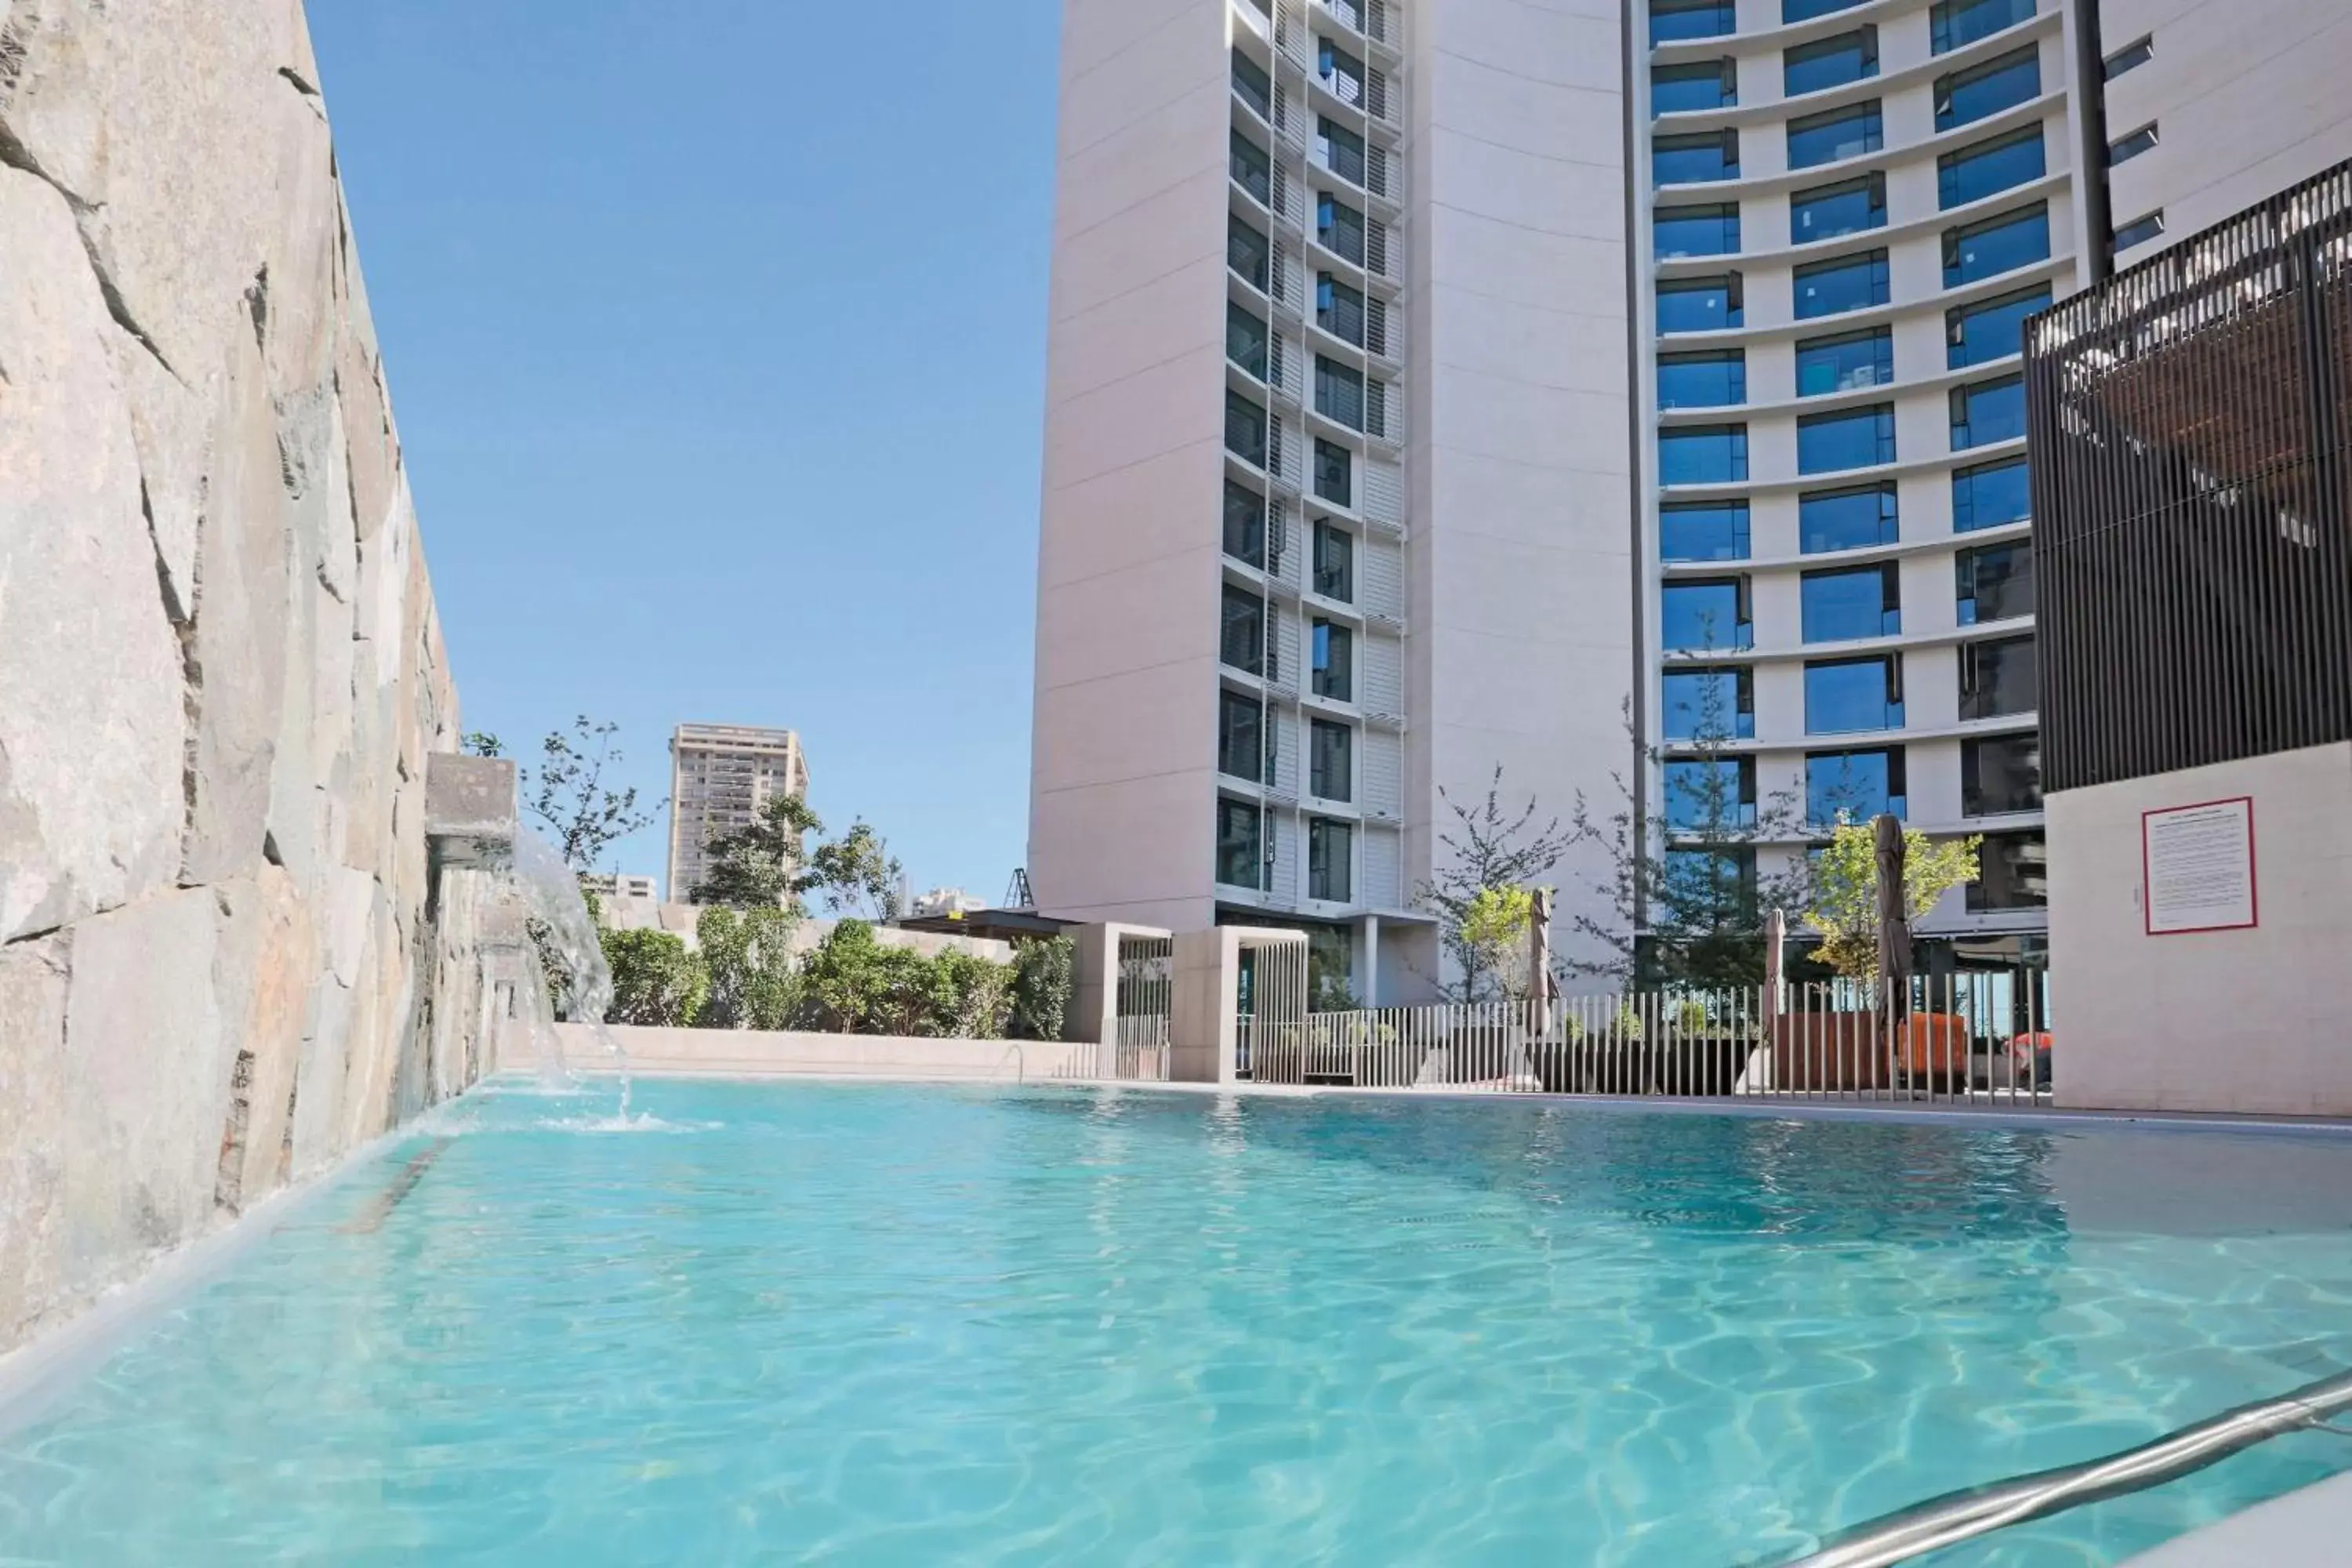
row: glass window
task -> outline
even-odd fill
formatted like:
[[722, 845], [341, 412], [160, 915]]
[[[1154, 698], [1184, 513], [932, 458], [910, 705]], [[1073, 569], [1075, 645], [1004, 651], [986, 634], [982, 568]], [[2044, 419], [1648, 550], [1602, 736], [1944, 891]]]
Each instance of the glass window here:
[[1257, 595], [1227, 583], [1223, 587], [1221, 656], [1223, 663], [1253, 675], [1264, 671], [1265, 645], [1265, 602]]
[[1737, 102], [1736, 63], [1728, 58], [1720, 60], [1653, 67], [1653, 114], [1664, 114], [1735, 106]]
[[2037, 98], [2042, 91], [2038, 46], [2029, 45], [1984, 64], [1938, 79], [1935, 85], [1936, 127], [1939, 132], [1978, 121]]
[[1262, 468], [1266, 463], [1266, 413], [1263, 406], [1230, 390], [1227, 395], [1225, 439], [1228, 449], [1246, 460]]
[[1365, 383], [1360, 372], [1318, 354], [1315, 361], [1314, 406], [1317, 413], [1356, 430], [1364, 428]]
[[2026, 400], [2021, 374], [1951, 390], [1949, 396], [1952, 449], [1958, 450], [2021, 437], [2025, 435]]
[[1666, 740], [1709, 742], [1754, 738], [1752, 673], [1743, 668], [1672, 669], [1662, 676], [1662, 733]]
[[1315, 524], [1313, 552], [1313, 589], [1318, 595], [1343, 603], [1353, 603], [1352, 574], [1353, 536], [1346, 531], [1324, 521]]
[[1704, 183], [1738, 178], [1739, 171], [1738, 131], [1728, 129], [1718, 132], [1654, 137], [1652, 142], [1654, 184], [1660, 185]]
[[1793, 274], [1794, 315], [1802, 320], [1883, 305], [1889, 300], [1889, 274], [1887, 252], [1882, 249], [1796, 268]]
[[1339, 176], [1360, 186], [1365, 184], [1365, 145], [1360, 135], [1327, 117], [1318, 117], [1317, 148], [1321, 164]]
[[1342, 507], [1352, 507], [1352, 455], [1348, 448], [1318, 437], [1313, 444], [1314, 470], [1312, 479], [1313, 493], [1318, 498]]
[[1352, 800], [1352, 729], [1345, 724], [1317, 718], [1310, 720], [1309, 748], [1309, 793], [1317, 798], [1342, 802]]
[[1657, 359], [1657, 396], [1659, 408], [1675, 408], [1735, 405], [1747, 401], [1744, 351], [1734, 350], [1712, 353], [1660, 354]]
[[1853, 31], [1784, 49], [1784, 95], [1790, 98], [1874, 77], [1878, 72], [1876, 26], [1865, 26]]
[[1342, 101], [1353, 105], [1361, 102], [1366, 72], [1363, 62], [1326, 37], [1318, 37], [1318, 72], [1326, 88]]
[[1808, 644], [1900, 634], [1899, 569], [1892, 563], [1849, 569], [1805, 573], [1801, 583], [1802, 639]]
[[1752, 627], [1749, 621], [1748, 587], [1744, 579], [1668, 581], [1662, 589], [1661, 647], [1668, 651], [1738, 650], [1752, 647]]
[[1229, 360], [1245, 372], [1260, 379], [1266, 376], [1268, 327], [1265, 320], [1229, 301], [1228, 309], [1227, 350]]
[[2035, 0], [1941, 0], [1931, 8], [1931, 47], [1934, 54], [1944, 54], [2032, 18], [2035, 13]]
[[1362, 292], [1335, 279], [1330, 273], [1318, 274], [1317, 293], [1317, 323], [1323, 330], [1359, 346], [1364, 346], [1366, 322], [1365, 298]]
[[1841, 11], [1863, 4], [1865, 0], [1781, 0], [1781, 20], [1783, 25], [1789, 25]]
[[2165, 232], [2165, 217], [2159, 210], [2117, 226], [2114, 229], [2112, 249], [2117, 254], [2159, 237]]
[[2153, 36], [2146, 36], [2106, 56], [2102, 62], [2103, 80], [2111, 80], [2149, 62], [2153, 57]]
[[1898, 542], [1898, 506], [1896, 487], [1892, 483], [1805, 494], [1800, 497], [1801, 551], [1807, 554], [1893, 543]]
[[2108, 161], [2110, 167], [2121, 164], [2156, 147], [2158, 143], [2158, 132], [2156, 122], [2150, 122], [2110, 142], [2108, 149]]
[[1266, 71], [1236, 47], [1231, 54], [1231, 73], [1234, 90], [1263, 121], [1272, 121], [1271, 79]]
[[1225, 774], [1255, 782], [1270, 782], [1264, 736], [1264, 707], [1261, 700], [1229, 690], [1220, 692], [1220, 720], [1218, 751], [1218, 771]]
[[1270, 154], [1235, 129], [1230, 135], [1230, 172], [1234, 181], [1246, 190], [1262, 205], [1270, 205]]
[[1955, 532], [1966, 532], [2025, 521], [2031, 516], [2030, 476], [2027, 459], [2021, 457], [1956, 470], [1952, 481]]
[[2035, 711], [2039, 700], [2035, 639], [2029, 635], [1962, 645], [1959, 650], [1960, 678], [1960, 717], [1965, 721], [2012, 716]]
[[1882, 404], [1858, 409], [1804, 416], [1798, 423], [1798, 470], [1802, 475], [1889, 463], [1896, 459], [1894, 405]]
[[1749, 502], [1741, 500], [1727, 502], [1668, 503], [1660, 507], [1660, 554], [1664, 561], [1741, 561], [1749, 554]]
[[1973, 817], [2041, 809], [2042, 805], [2042, 774], [2038, 732], [1966, 740], [1962, 746], [1963, 815]]
[[1882, 149], [1883, 129], [1880, 101], [1872, 100], [1864, 103], [1790, 121], [1787, 128], [1788, 167], [1794, 171], [1859, 156]]
[[1312, 657], [1310, 688], [1314, 695], [1339, 701], [1352, 701], [1352, 631], [1347, 626], [1318, 618], [1312, 626]]
[[1656, 290], [1657, 330], [1660, 334], [1715, 331], [1744, 325], [1743, 292], [1738, 273], [1717, 277], [1659, 281]]
[[1942, 244], [1945, 287], [1957, 287], [2050, 258], [2050, 233], [2046, 204], [2031, 207], [1945, 232]]
[[1215, 880], [1225, 885], [1253, 889], [1261, 888], [1264, 865], [1261, 851], [1262, 812], [1255, 804], [1220, 797], [1216, 805]]
[[2046, 846], [2042, 833], [1987, 835], [1979, 850], [1979, 879], [1968, 886], [1965, 903], [1970, 913], [2046, 907], [2048, 900], [2048, 872]]
[[1267, 290], [1270, 279], [1271, 246], [1265, 234], [1237, 217], [1229, 216], [1228, 243], [1228, 264], [1231, 270], [1262, 292]]
[[1654, 255], [1659, 258], [1733, 254], [1740, 249], [1740, 217], [1738, 204], [1659, 208], [1653, 220]]
[[1750, 758], [1717, 758], [1698, 760], [1679, 759], [1667, 762], [1663, 768], [1665, 821], [1669, 828], [1718, 833], [1756, 825], [1757, 803], [1755, 763]]
[[1747, 427], [1743, 425], [1724, 425], [1664, 430], [1658, 437], [1661, 483], [1671, 485], [1734, 482], [1747, 479]]
[[1899, 655], [1806, 664], [1804, 671], [1807, 733], [1821, 734], [1902, 728], [1904, 714]]
[[1731, 33], [1735, 28], [1735, 0], [1652, 0], [1650, 6], [1650, 41], [1653, 47], [1665, 42], [1720, 36]]
[[2041, 178], [2047, 173], [2042, 127], [2036, 125], [1940, 156], [1938, 160], [1939, 204], [1944, 210], [1966, 205]]
[[1229, 479], [1223, 484], [1223, 550], [1226, 554], [1257, 568], [1265, 565], [1265, 518], [1266, 506], [1263, 495]]
[[1327, 249], [1359, 266], [1363, 266], [1366, 253], [1364, 216], [1361, 212], [1327, 194], [1318, 194], [1317, 233], [1318, 242]]
[[1754, 920], [1756, 909], [1756, 858], [1751, 846], [1668, 848], [1663, 858], [1662, 875], [1669, 885], [1668, 893], [1684, 913], [1701, 924], [1744, 923]]
[[1308, 853], [1307, 898], [1344, 903], [1351, 900], [1352, 830], [1349, 823], [1313, 816], [1307, 822]]
[[1806, 816], [1808, 824], [1827, 828], [1842, 820], [1860, 824], [1889, 813], [1900, 818], [1908, 816], [1906, 751], [1895, 748], [1809, 753], [1806, 758]]
[[2021, 541], [1960, 551], [1956, 557], [1956, 594], [1958, 624], [1968, 626], [2032, 614], [2035, 599], [2032, 548], [2029, 541]]
[[1947, 314], [1948, 342], [1948, 368], [1957, 369], [2019, 354], [2022, 349], [2022, 324], [2028, 317], [2050, 307], [2053, 296], [2050, 287], [2044, 285], [1950, 310]]
[[1850, 180], [1794, 193], [1790, 196], [1790, 244], [1797, 245], [1820, 242], [1882, 226], [1886, 223], [1885, 174], [1875, 173]]
[[1888, 384], [1895, 380], [1891, 328], [1882, 327], [1834, 336], [1801, 341], [1796, 344], [1796, 384], [1799, 396], [1814, 396]]

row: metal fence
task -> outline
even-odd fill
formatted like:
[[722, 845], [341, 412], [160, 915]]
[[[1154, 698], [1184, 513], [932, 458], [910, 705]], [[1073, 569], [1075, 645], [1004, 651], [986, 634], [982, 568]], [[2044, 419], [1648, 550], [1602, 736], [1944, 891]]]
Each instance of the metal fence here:
[[[1891, 1009], [1866, 986], [1845, 983], [1787, 987], [1776, 1002], [1762, 987], [1630, 993], [1541, 1001], [1414, 1006], [1307, 1015], [1303, 1021], [1244, 1014], [1236, 1016], [1235, 1073], [1255, 1083], [1367, 1089], [1901, 1105], [1940, 1103], [2030, 1108], [2051, 1103], [2054, 1066], [2047, 972], [2016, 969], [1914, 978], [1905, 1006]], [[1122, 1079], [1165, 1079], [1166, 1051], [1123, 1070]]]
[[1172, 938], [1124, 933], [1118, 938], [1114, 1053], [1108, 1076], [1129, 1081], [1165, 1081], [1169, 1071], [1170, 1021], [1172, 999]]

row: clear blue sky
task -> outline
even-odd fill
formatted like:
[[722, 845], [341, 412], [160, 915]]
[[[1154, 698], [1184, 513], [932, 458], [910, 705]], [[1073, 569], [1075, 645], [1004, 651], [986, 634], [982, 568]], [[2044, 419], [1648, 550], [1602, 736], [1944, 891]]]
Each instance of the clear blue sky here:
[[[581, 711], [623, 725], [627, 776], [649, 804], [666, 795], [667, 731], [683, 720], [791, 725], [803, 732], [814, 778], [810, 799], [831, 826], [871, 819], [921, 887], [955, 882], [994, 902], [1024, 852], [1057, 9], [1051, 0], [904, 0], [892, 5], [746, 0], [310, 0], [315, 47], [466, 721], [523, 751]], [[620, 868], [661, 874], [667, 817], [621, 848]]]

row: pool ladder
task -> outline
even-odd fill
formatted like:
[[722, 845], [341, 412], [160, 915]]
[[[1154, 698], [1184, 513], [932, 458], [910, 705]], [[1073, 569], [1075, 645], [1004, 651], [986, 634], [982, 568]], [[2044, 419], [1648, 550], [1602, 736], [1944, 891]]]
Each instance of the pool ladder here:
[[2004, 1528], [2168, 1482], [2271, 1438], [2326, 1425], [2330, 1417], [2352, 1408], [2352, 1373], [2339, 1373], [2310, 1383], [2284, 1395], [2242, 1405], [2146, 1444], [2105, 1458], [2037, 1472], [1935, 1498], [1842, 1532], [1811, 1554], [1788, 1561], [1781, 1568], [1886, 1568]]

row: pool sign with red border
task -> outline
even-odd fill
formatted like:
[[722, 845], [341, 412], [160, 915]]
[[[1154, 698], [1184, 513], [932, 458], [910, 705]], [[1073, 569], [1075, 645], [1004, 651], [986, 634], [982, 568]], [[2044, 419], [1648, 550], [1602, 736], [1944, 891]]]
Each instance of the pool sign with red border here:
[[2143, 904], [2147, 935], [2168, 935], [2248, 929], [2258, 926], [2252, 796], [2241, 796], [2143, 813]]

